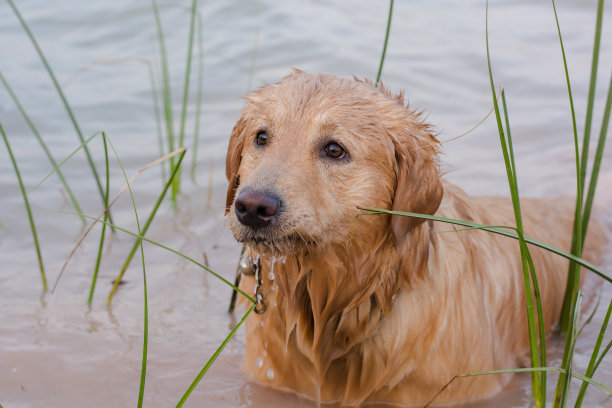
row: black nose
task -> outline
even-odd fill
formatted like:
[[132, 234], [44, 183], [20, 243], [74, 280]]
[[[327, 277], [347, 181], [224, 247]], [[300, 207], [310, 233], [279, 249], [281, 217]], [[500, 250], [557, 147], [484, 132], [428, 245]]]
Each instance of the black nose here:
[[249, 189], [243, 189], [234, 202], [236, 216], [241, 223], [252, 228], [257, 229], [264, 227], [270, 224], [279, 211], [281, 203], [281, 200], [275, 195], [269, 192]]

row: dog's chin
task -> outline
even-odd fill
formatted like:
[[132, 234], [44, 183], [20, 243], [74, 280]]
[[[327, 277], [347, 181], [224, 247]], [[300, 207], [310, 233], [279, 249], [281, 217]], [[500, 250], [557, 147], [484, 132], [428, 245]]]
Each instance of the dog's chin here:
[[249, 230], [245, 231], [234, 232], [234, 236], [236, 240], [245, 244], [249, 245], [252, 249], [261, 254], [276, 257], [295, 255], [311, 250], [315, 245], [315, 241], [296, 232], [284, 234], [285, 235], [255, 233]]

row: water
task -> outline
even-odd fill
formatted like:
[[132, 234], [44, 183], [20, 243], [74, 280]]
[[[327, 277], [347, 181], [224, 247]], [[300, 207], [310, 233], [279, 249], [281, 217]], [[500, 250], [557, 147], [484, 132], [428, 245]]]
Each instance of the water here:
[[[55, 293], [41, 297], [41, 286], [23, 203], [4, 147], [0, 152], [0, 403], [5, 407], [124, 406], [137, 403], [143, 326], [142, 270], [137, 255], [110, 308], [104, 300], [133, 240], [119, 232], [105, 250], [99, 282], [91, 309], [85, 305], [100, 232], [96, 229], [71, 261]], [[231, 281], [240, 254], [223, 217], [225, 191], [224, 160], [229, 134], [243, 104], [239, 97], [249, 89], [278, 80], [294, 67], [346, 76], [375, 77], [387, 18], [387, 2], [257, 1], [232, 1], [202, 3], [205, 67], [204, 96], [196, 184], [186, 179], [176, 212], [164, 204], [147, 235], [200, 261], [207, 259], [210, 267]], [[130, 175], [159, 155], [147, 67], [136, 58], [155, 60], [155, 25], [149, 2], [139, 0], [86, 4], [73, 0], [49, 2], [31, 1], [18, 4], [64, 88], [85, 135], [105, 129]], [[496, 82], [506, 88], [522, 195], [538, 196], [572, 195], [574, 187], [573, 143], [563, 68], [550, 1], [491, 1], [490, 40]], [[483, 118], [491, 107], [484, 43], [484, 1], [456, 2], [437, 0], [426, 2], [397, 2], [383, 79], [394, 90], [404, 89], [411, 104], [424, 110], [444, 141], [463, 133]], [[144, 246], [149, 294], [150, 337], [145, 406], [174, 406], [239, 317], [226, 314], [230, 291], [225, 285], [188, 262], [150, 245]], [[78, 145], [76, 134], [29, 41], [6, 3], [0, 3], [0, 67], [58, 159], [62, 159]], [[186, 406], [313, 407], [313, 403], [250, 383], [240, 369], [244, 339], [242, 332], [229, 344], [189, 399]], [[473, 193], [509, 195], [495, 125], [491, 118], [467, 136], [445, 144], [444, 167], [448, 178]], [[30, 194], [50, 283], [54, 282], [65, 259], [81, 233], [79, 218], [56, 211], [72, 209], [54, 176]], [[578, 115], [578, 129], [583, 129], [596, 2], [560, 1], [558, 5]], [[51, 169], [6, 91], [0, 90], [0, 120], [9, 137], [28, 189], [34, 187]], [[175, 118], [179, 117], [188, 25], [187, 2], [181, 7], [161, 6], [169, 53]], [[101, 209], [96, 187], [81, 153], [63, 169], [86, 214], [97, 215]], [[612, 58], [612, 22], [609, 6], [606, 11], [594, 123], [597, 135]], [[142, 223], [161, 189], [160, 169], [154, 168], [140, 176], [133, 187]], [[518, 376], [495, 400], [471, 406], [528, 407], [529, 376]], [[577, 369], [583, 372], [604, 311], [599, 310], [577, 346]], [[598, 202], [609, 211], [612, 199], [612, 149], [606, 149]], [[131, 202], [124, 195], [112, 210], [115, 222], [131, 230], [136, 230]], [[602, 391], [590, 389], [585, 406], [612, 406]], [[89, 144], [99, 169], [103, 168], [103, 150], [99, 140]], [[119, 167], [113, 163], [111, 195], [124, 184]], [[612, 366], [608, 358], [596, 377], [610, 385]], [[131, 60], [92, 67], [74, 77], [81, 68], [93, 62], [127, 58]], [[187, 121], [187, 147], [192, 147], [193, 103]], [[607, 305], [612, 291], [608, 284], [601, 303]], [[607, 258], [604, 271], [612, 275], [612, 259]], [[213, 194], [208, 200], [209, 178]]]

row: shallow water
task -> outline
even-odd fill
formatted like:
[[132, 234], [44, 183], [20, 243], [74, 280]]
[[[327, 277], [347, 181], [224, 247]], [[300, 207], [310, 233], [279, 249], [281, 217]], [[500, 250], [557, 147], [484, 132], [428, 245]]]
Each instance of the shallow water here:
[[[86, 302], [100, 232], [96, 228], [70, 263], [54, 294], [43, 295], [24, 207], [5, 148], [0, 149], [0, 404], [5, 407], [126, 406], [137, 402], [142, 344], [143, 288], [139, 257], [135, 258], [110, 308], [104, 300], [133, 240], [119, 231], [108, 242], [93, 305], [88, 309]], [[209, 265], [231, 281], [241, 248], [232, 238], [223, 216], [225, 192], [224, 159], [229, 133], [243, 103], [239, 97], [252, 88], [279, 80], [293, 68], [369, 78], [376, 76], [387, 16], [387, 2], [257, 1], [232, 1], [201, 3], [204, 41], [204, 97], [196, 184], [185, 178], [176, 211], [167, 203], [162, 207], [147, 236]], [[105, 129], [130, 175], [158, 156], [156, 129], [146, 65], [133, 60], [107, 65], [96, 65], [74, 77], [75, 72], [95, 61], [128, 58], [156, 59], [154, 21], [149, 2], [137, 0], [86, 5], [76, 0], [45, 2], [39, 0], [17, 3], [64, 88], [85, 135]], [[563, 69], [552, 9], [549, 1], [492, 1], [490, 8], [490, 41], [496, 82], [505, 84], [508, 101], [522, 195], [553, 197], [572, 194], [574, 188], [573, 141]], [[484, 2], [472, 0], [459, 2], [439, 1], [396, 3], [383, 80], [394, 90], [404, 89], [411, 104], [424, 110], [444, 141], [460, 135], [480, 121], [491, 107], [484, 43]], [[146, 244], [145, 251], [149, 301], [149, 355], [144, 406], [175, 406], [198, 372], [239, 319], [225, 313], [232, 290], [209, 274], [168, 252]], [[60, 102], [29, 41], [6, 3], [0, 3], [0, 67], [58, 160], [65, 157], [80, 144]], [[252, 384], [239, 369], [245, 336], [239, 331], [193, 393], [185, 406], [244, 407], [314, 407], [314, 403]], [[495, 125], [491, 118], [465, 137], [445, 144], [444, 167], [448, 178], [472, 193], [509, 195]], [[57, 211], [71, 209], [59, 182], [54, 176], [30, 195], [51, 285], [83, 229], [78, 218]], [[578, 115], [578, 129], [583, 129], [596, 2], [560, 1], [558, 5]], [[4, 88], [0, 92], [0, 121], [7, 132], [28, 189], [34, 187], [51, 169]], [[179, 116], [188, 22], [187, 5], [161, 7], [169, 52], [175, 119]], [[70, 160], [63, 169], [86, 214], [97, 215], [101, 208], [96, 188], [82, 153]], [[612, 15], [606, 9], [593, 134], [598, 132], [612, 58]], [[133, 186], [141, 220], [147, 215], [162, 187], [159, 168], [149, 169]], [[526, 407], [529, 403], [529, 376], [519, 376], [495, 399], [470, 406]], [[597, 201], [608, 224], [612, 226], [612, 148], [607, 147]], [[582, 373], [604, 312], [601, 307], [578, 343], [576, 365]], [[133, 231], [136, 227], [129, 199], [124, 195], [112, 210], [115, 222]], [[590, 389], [585, 407], [612, 406], [612, 400], [600, 390]], [[113, 163], [111, 196], [123, 186], [121, 170]], [[610, 384], [612, 366], [608, 357], [595, 378]], [[99, 140], [89, 144], [99, 169], [103, 168], [103, 150]], [[187, 148], [192, 147], [193, 103], [187, 123]], [[607, 305], [612, 293], [608, 284], [600, 304]], [[612, 257], [608, 257], [603, 269], [612, 275]], [[560, 354], [558, 349], [551, 356], [556, 363]]]

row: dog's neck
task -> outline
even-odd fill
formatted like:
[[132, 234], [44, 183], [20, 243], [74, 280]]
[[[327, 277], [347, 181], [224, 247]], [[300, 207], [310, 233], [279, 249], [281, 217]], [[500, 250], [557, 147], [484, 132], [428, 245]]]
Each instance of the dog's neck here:
[[[275, 313], [280, 321], [280, 329], [286, 345], [294, 341], [301, 353], [311, 361], [320, 379], [324, 377], [332, 363], [347, 356], [367, 340], [386, 314], [390, 312], [395, 296], [401, 288], [410, 288], [410, 279], [421, 279], [423, 271], [406, 270], [407, 266], [415, 263], [402, 261], [407, 257], [426, 260], [422, 247], [428, 247], [429, 229], [427, 223], [412, 230], [410, 238], [401, 248], [397, 249], [392, 234], [382, 234], [367, 243], [356, 240], [349, 246], [343, 245], [333, 246], [289, 256], [281, 263], [272, 257], [263, 255], [264, 277], [271, 271], [279, 290], [274, 293], [267, 291], [277, 307], [268, 309], [265, 313]], [[397, 251], [407, 251], [404, 255]]]

